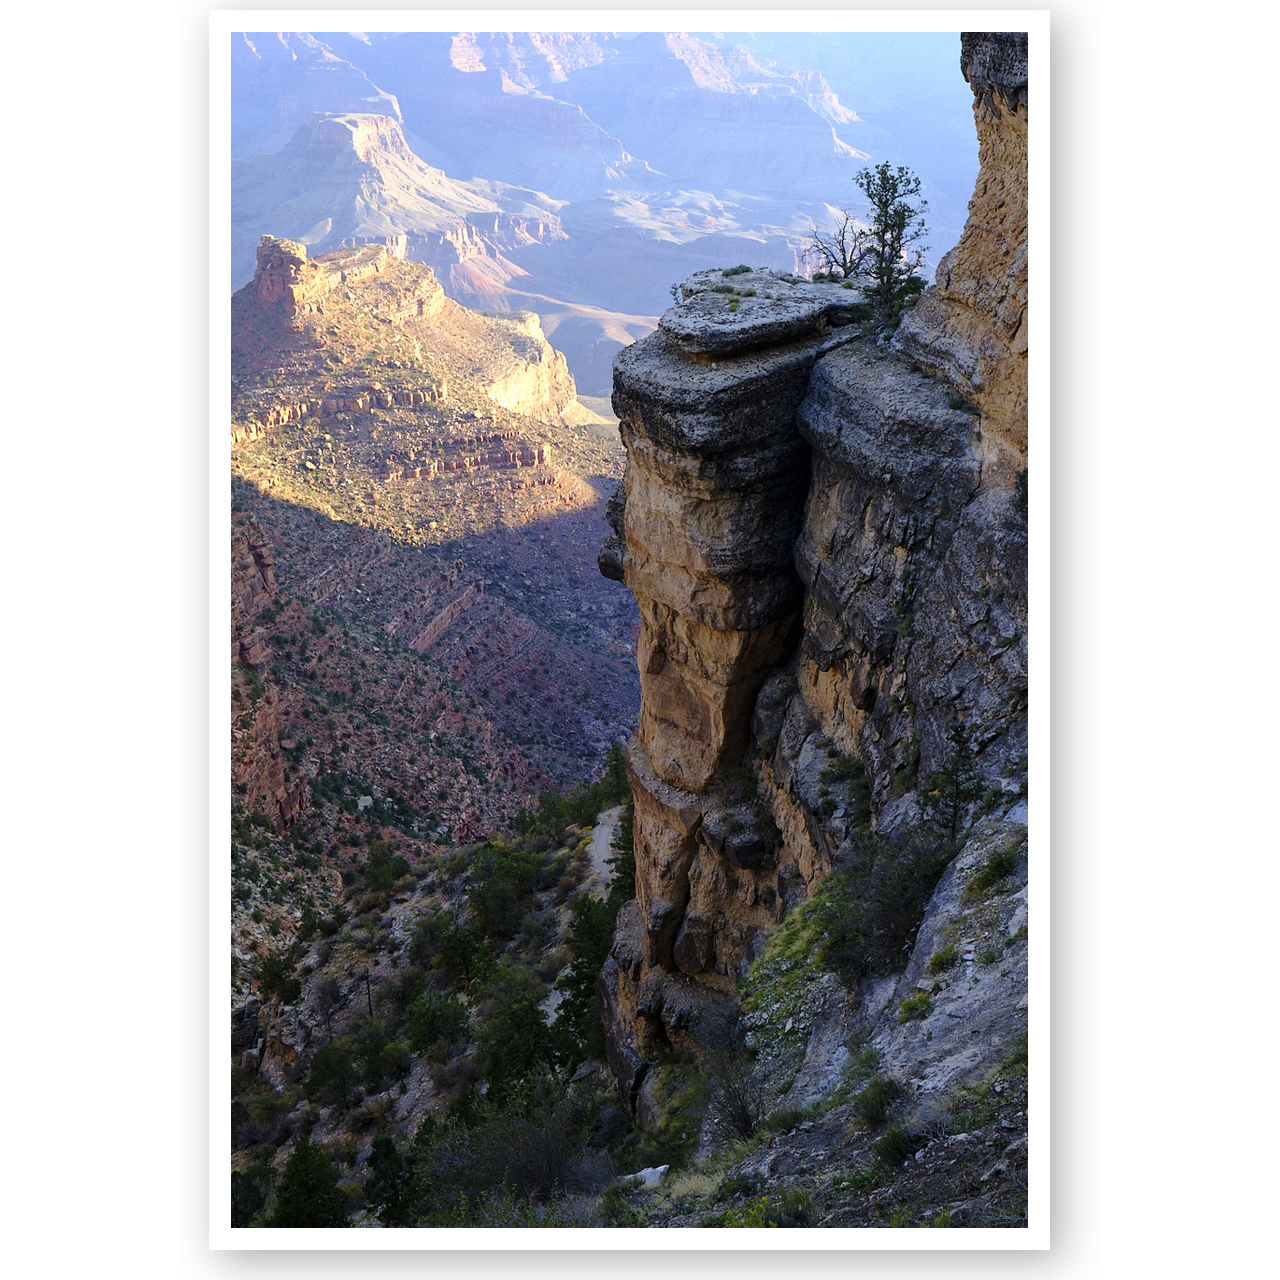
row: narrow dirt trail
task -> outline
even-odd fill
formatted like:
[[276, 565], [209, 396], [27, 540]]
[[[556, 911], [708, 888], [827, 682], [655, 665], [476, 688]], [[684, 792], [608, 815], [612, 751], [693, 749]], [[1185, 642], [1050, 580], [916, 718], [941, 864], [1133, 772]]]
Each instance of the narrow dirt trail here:
[[606, 864], [612, 853], [610, 846], [620, 820], [622, 806], [616, 806], [599, 814], [590, 845], [591, 872], [586, 883], [596, 896], [604, 896], [608, 891], [612, 878], [612, 869]]
[[[603, 897], [607, 895], [612, 878], [612, 868], [607, 865], [607, 860], [611, 855], [610, 845], [619, 824], [622, 806], [616, 806], [599, 814], [593, 832], [589, 850], [591, 869], [583, 886], [584, 890], [595, 897]], [[553, 989], [541, 1005], [548, 1016], [548, 1022], [554, 1022], [563, 993]]]

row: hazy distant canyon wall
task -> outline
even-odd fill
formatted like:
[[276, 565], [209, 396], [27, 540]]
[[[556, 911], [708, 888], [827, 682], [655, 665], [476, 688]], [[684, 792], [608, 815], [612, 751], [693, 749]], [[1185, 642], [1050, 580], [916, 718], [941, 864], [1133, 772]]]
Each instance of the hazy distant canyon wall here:
[[955, 243], [975, 165], [963, 88], [949, 76], [953, 36], [624, 33], [285, 33], [240, 33], [233, 38], [232, 288], [249, 281], [260, 234], [288, 236], [317, 254], [371, 243], [433, 267], [449, 296], [471, 307], [536, 311], [585, 395], [608, 395], [611, 359], [619, 347], [652, 331], [672, 283], [700, 270], [737, 261], [781, 271], [801, 270], [807, 233], [854, 199], [851, 177], [867, 159], [911, 164], [927, 181], [935, 249]]

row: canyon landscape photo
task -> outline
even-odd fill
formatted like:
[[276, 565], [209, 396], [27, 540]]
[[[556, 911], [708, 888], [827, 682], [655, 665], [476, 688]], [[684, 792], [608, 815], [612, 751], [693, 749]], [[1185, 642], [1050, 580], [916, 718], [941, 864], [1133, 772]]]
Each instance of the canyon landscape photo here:
[[230, 1131], [214, 1164], [245, 1242], [267, 1229], [592, 1228], [605, 1246], [619, 1230], [900, 1228], [1026, 1232], [1040, 1211], [1033, 1175], [1047, 1099], [1029, 1094], [1030, 930], [1046, 908], [1029, 833], [1028, 447], [1043, 436], [1029, 396], [1027, 33], [257, 32], [231, 34], [229, 150], [230, 429], [229, 876], [213, 932], [230, 938]]

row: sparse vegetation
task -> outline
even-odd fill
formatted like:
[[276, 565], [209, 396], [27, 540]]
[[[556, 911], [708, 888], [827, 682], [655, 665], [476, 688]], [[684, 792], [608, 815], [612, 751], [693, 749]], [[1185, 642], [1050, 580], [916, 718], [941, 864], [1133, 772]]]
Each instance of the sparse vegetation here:
[[[550, 574], [527, 566], [565, 558], [552, 519], [515, 523], [481, 550], [468, 536], [481, 524], [540, 509], [508, 500], [506, 476], [485, 476], [480, 514], [435, 510], [429, 535], [416, 505], [427, 489], [383, 474], [459, 453], [461, 440], [495, 443], [514, 418], [464, 395], [463, 379], [446, 414], [437, 402], [413, 416], [390, 404], [286, 423], [273, 437], [238, 450], [233, 502], [246, 532], [260, 516], [275, 548], [277, 582], [238, 635], [232, 699], [241, 764], [260, 746], [270, 754], [270, 784], [260, 759], [238, 768], [233, 819], [234, 979], [264, 1002], [235, 1012], [233, 1215], [237, 1225], [344, 1225], [363, 1210], [386, 1226], [654, 1225], [653, 1201], [717, 1227], [811, 1227], [825, 1224], [830, 1187], [783, 1185], [761, 1158], [773, 1142], [836, 1152], [835, 1135], [859, 1145], [829, 1186], [856, 1193], [891, 1180], [900, 1145], [921, 1142], [905, 1115], [907, 1092], [858, 1033], [833, 1095], [804, 1107], [777, 1102], [817, 1023], [815, 979], [825, 1000], [839, 988], [902, 969], [927, 902], [970, 817], [973, 752], [967, 735], [928, 786], [932, 832], [873, 832], [871, 786], [860, 759], [830, 747], [819, 781], [818, 816], [844, 819], [834, 873], [812, 893], [794, 864], [780, 865], [777, 883], [730, 886], [781, 920], [742, 985], [745, 1022], [725, 997], [723, 1018], [659, 992], [638, 1043], [646, 1062], [638, 1128], [609, 1081], [599, 993], [619, 909], [635, 892], [634, 818], [621, 746], [611, 748], [598, 782], [586, 772], [608, 717], [590, 703], [590, 666], [556, 638], [585, 648], [597, 595], [574, 618], [545, 606]], [[716, 785], [728, 835], [771, 824], [750, 761]], [[589, 889], [591, 826], [602, 807], [624, 802], [608, 895]], [[384, 335], [370, 326], [364, 352], [326, 348], [325, 370], [377, 378]], [[915, 788], [922, 747], [913, 736], [891, 743], [895, 795]], [[890, 305], [850, 302], [833, 323], [895, 318], [915, 289], [900, 282]], [[857, 685], [857, 706], [911, 714], [910, 694]], [[649, 1198], [614, 1175], [655, 1163], [673, 1169]], [[428, 561], [445, 586], [403, 570], [405, 554], [448, 544], [448, 554]], [[285, 387], [308, 353], [286, 352], [255, 388]], [[882, 1205], [891, 1225], [922, 1225], [892, 1186]], [[716, 289], [734, 312], [757, 291], [736, 287], [742, 264]], [[1018, 868], [992, 856], [982, 871], [996, 888]], [[928, 993], [901, 1001], [903, 1022], [928, 1016]], [[928, 961], [935, 977], [958, 963], [951, 944]], [[240, 556], [269, 588], [266, 556]], [[914, 633], [909, 591], [899, 620], [904, 638]], [[504, 665], [531, 647], [536, 655], [512, 677]], [[537, 630], [521, 630], [522, 611], [545, 612]], [[326, 324], [361, 293], [347, 288]], [[933, 1204], [923, 1225], [949, 1224]], [[863, 1169], [874, 1134], [878, 1165]], [[993, 937], [986, 916], [973, 934]], [[704, 1141], [711, 1158], [691, 1165]]]
[[932, 996], [926, 992], [902, 1000], [899, 1005], [898, 1022], [904, 1022], [918, 1020], [922, 1020], [928, 1016], [932, 1005]]
[[904, 1091], [899, 1081], [883, 1076], [871, 1080], [862, 1092], [853, 1099], [853, 1111], [865, 1123], [872, 1126], [882, 1124], [893, 1104], [903, 1096]]
[[1022, 841], [1012, 840], [992, 851], [983, 864], [969, 879], [965, 887], [964, 897], [966, 901], [973, 901], [998, 888], [1018, 869], [1022, 858]]
[[910, 169], [885, 163], [860, 170], [853, 180], [867, 200], [868, 220], [862, 224], [847, 210], [831, 232], [811, 231], [808, 252], [823, 266], [823, 279], [869, 276], [870, 282], [862, 287], [864, 294], [881, 322], [896, 323], [904, 309], [912, 304], [926, 285], [919, 274], [925, 246], [918, 244], [927, 233], [924, 218], [928, 205], [920, 196], [920, 180]]

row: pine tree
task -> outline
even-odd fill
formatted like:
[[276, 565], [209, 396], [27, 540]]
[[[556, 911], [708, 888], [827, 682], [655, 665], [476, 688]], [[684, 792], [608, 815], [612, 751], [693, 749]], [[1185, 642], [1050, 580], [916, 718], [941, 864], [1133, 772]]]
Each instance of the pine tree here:
[[313, 1227], [334, 1228], [347, 1226], [346, 1199], [338, 1184], [339, 1170], [319, 1146], [313, 1144], [306, 1134], [298, 1139], [285, 1169], [277, 1195], [275, 1207], [268, 1221], [271, 1227]]
[[597, 984], [602, 967], [611, 947], [616, 911], [608, 902], [584, 894], [575, 901], [567, 943], [574, 957], [557, 980], [555, 987], [564, 994], [557, 1011], [555, 1027], [567, 1033], [566, 1056], [572, 1059], [572, 1065], [590, 1058], [603, 1059], [605, 1047]]
[[970, 804], [983, 796], [984, 788], [973, 764], [973, 751], [970, 731], [962, 722], [956, 721], [950, 727], [947, 734], [950, 749], [943, 767], [933, 775], [931, 790], [925, 795], [924, 806], [947, 832], [950, 841], [953, 845], [957, 839], [960, 821]]
[[611, 914], [610, 919], [614, 921], [621, 905], [635, 897], [636, 865], [634, 850], [634, 801], [629, 792], [623, 804], [618, 827], [610, 846], [615, 855], [607, 860], [613, 874], [607, 900]]
[[366, 1189], [368, 1202], [381, 1222], [387, 1227], [404, 1227], [412, 1225], [414, 1203], [412, 1194], [413, 1164], [402, 1149], [397, 1147], [393, 1139], [386, 1135], [378, 1135], [374, 1140], [368, 1161], [370, 1176]]

